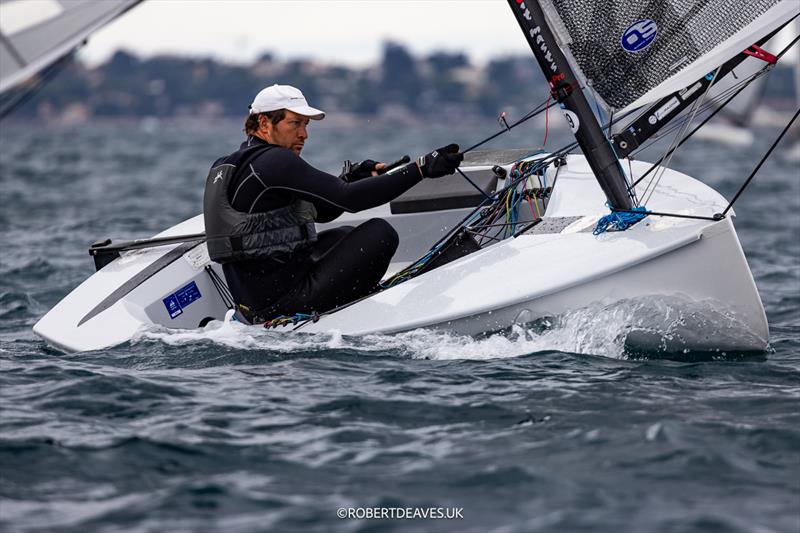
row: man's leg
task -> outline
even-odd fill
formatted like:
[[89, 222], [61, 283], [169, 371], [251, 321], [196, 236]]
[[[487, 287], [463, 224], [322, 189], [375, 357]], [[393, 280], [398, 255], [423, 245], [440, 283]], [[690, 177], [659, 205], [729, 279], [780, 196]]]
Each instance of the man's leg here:
[[352, 229], [330, 246], [334, 234], [324, 240], [329, 246], [320, 246], [320, 254], [316, 248], [312, 254], [315, 263], [302, 281], [273, 307], [275, 314], [286, 314], [318, 312], [326, 311], [365, 296], [375, 289], [377, 284], [385, 273], [399, 243], [398, 234], [387, 221], [377, 219], [371, 219]]
[[311, 256], [311, 260], [316, 262], [323, 258], [323, 257], [355, 228], [352, 226], [342, 226], [330, 229], [318, 233], [316, 242], [312, 245]]

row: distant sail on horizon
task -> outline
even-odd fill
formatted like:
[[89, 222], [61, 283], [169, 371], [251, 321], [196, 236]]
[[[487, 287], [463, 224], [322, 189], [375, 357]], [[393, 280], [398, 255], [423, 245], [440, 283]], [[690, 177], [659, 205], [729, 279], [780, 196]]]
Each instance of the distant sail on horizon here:
[[70, 53], [77, 47], [84, 43], [87, 37], [136, 5], [143, 0], [104, 0], [100, 2], [93, 0], [40, 0], [33, 2], [26, 0], [0, 0], [0, 94], [7, 92]]

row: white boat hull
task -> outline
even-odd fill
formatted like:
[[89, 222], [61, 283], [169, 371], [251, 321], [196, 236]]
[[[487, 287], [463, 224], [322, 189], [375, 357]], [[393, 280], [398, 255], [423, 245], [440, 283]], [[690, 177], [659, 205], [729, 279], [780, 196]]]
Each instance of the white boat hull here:
[[[560, 315], [592, 305], [605, 305], [624, 300], [669, 302], [669, 313], [678, 314], [677, 327], [655, 335], [651, 326], [646, 342], [661, 350], [763, 350], [768, 344], [768, 326], [763, 307], [730, 217], [716, 221], [651, 216], [627, 231], [593, 235], [591, 231], [600, 216], [606, 214], [603, 196], [583, 157], [570, 155], [567, 166], [562, 167], [543, 222], [530, 233], [495, 244], [302, 326], [301, 332], [337, 331], [349, 335], [402, 332], [418, 328], [433, 328], [471, 335], [501, 330], [512, 325]], [[210, 319], [222, 319], [227, 309], [204, 268], [203, 245], [186, 252], [174, 245], [130, 253], [101, 269], [67, 296], [36, 324], [33, 330], [51, 344], [71, 352], [100, 349], [128, 341], [141, 329], [155, 325], [193, 330]], [[724, 209], [726, 202], [718, 193], [694, 179], [668, 169], [647, 207], [655, 211], [710, 216]], [[434, 244], [443, 230], [426, 228], [423, 219], [414, 219], [415, 246]], [[178, 235], [202, 231], [202, 217], [196, 217], [161, 234]], [[429, 224], [454, 223], [461, 213], [453, 213], [430, 218]], [[170, 316], [168, 301], [184, 298], [179, 313]], [[384, 208], [349, 216], [360, 220], [389, 210]], [[633, 164], [634, 175], [639, 175], [650, 165], [639, 161]], [[174, 257], [165, 268], [154, 268], [154, 262], [168, 262], [170, 252]], [[156, 272], [145, 280], [148, 268]], [[408, 232], [400, 239], [413, 240]], [[219, 265], [212, 266], [221, 275]]]

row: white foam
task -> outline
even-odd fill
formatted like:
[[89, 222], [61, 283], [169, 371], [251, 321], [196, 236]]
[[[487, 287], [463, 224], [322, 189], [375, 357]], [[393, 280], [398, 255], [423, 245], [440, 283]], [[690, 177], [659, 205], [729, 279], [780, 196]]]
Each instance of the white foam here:
[[711, 305], [651, 299], [642, 301], [622, 301], [607, 305], [596, 304], [556, 317], [541, 319], [527, 326], [514, 325], [509, 331], [479, 338], [439, 331], [421, 329], [394, 335], [343, 336], [337, 331], [310, 334], [285, 330], [270, 330], [256, 326], [249, 326], [227, 319], [223, 322], [214, 321], [200, 330], [173, 330], [161, 327], [150, 327], [139, 332], [134, 338], [134, 342], [153, 340], [176, 346], [205, 342], [246, 350], [265, 350], [280, 354], [310, 353], [332, 349], [440, 360], [465, 359], [485, 360], [512, 357], [550, 351], [598, 355], [614, 358], [625, 358], [627, 344], [652, 352], [680, 351], [682, 343], [696, 342], [699, 337], [710, 338], [719, 346], [747, 334], [734, 319]]

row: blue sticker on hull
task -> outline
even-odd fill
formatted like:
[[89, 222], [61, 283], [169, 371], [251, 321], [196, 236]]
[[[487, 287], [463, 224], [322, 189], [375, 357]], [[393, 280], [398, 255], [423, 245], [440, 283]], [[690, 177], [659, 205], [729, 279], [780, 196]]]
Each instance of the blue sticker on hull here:
[[175, 295], [182, 308], [184, 308], [191, 303], [201, 297], [198, 287], [193, 280], [191, 283], [180, 289], [176, 291]]
[[175, 295], [174, 294], [163, 299], [164, 304], [171, 319], [173, 319], [183, 313], [182, 309]]
[[182, 314], [184, 308], [202, 296], [195, 282], [193, 281], [190, 283], [162, 300], [171, 319], [173, 319]]
[[634, 22], [626, 29], [621, 38], [621, 44], [624, 50], [628, 52], [638, 52], [644, 50], [652, 44], [656, 37], [658, 29], [657, 25], [654, 20], [646, 19], [642, 19]]

